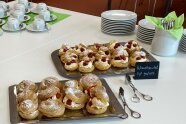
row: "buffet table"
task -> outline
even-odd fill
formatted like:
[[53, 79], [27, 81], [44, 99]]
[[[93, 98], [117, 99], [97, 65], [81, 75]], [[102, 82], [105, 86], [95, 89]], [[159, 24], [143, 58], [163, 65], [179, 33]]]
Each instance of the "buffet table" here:
[[[113, 36], [102, 33], [100, 29], [100, 24], [101, 22], [100, 17], [93, 16], [52, 7], [54, 11], [72, 15], [69, 17], [51, 26], [51, 30], [46, 32], [38, 33], [29, 32], [25, 30], [24, 31], [12, 33], [8, 32], [4, 32], [2, 36], [0, 36], [0, 85], [0, 97], [1, 101], [0, 110], [0, 124], [9, 124], [9, 102], [8, 87], [14, 84], [16, 84], [23, 80], [31, 80], [35, 82], [39, 82], [44, 78], [50, 76], [55, 76], [61, 80], [66, 79], [59, 75], [51, 59], [51, 53], [55, 50], [60, 48], [63, 43], [67, 43], [72, 46], [75, 44], [83, 43], [88, 45], [97, 42], [102, 43], [106, 43], [112, 40], [123, 42], [133, 39], [136, 39], [136, 32], [130, 35], [122, 36]], [[141, 119], [135, 119], [129, 116], [129, 119], [95, 119], [75, 121], [63, 122], [64, 123], [72, 123], [76, 124], [83, 123], [91, 124], [95, 123], [100, 124], [110, 124], [114, 123], [121, 124], [170, 124], [182, 124], [186, 122], [186, 116], [185, 112], [186, 98], [184, 97], [186, 84], [185, 82], [186, 66], [185, 62], [186, 60], [186, 54], [179, 51], [177, 55], [172, 57], [161, 57], [153, 55], [156, 59], [160, 61], [159, 79], [135, 80], [134, 85], [141, 91], [154, 97], [153, 101], [148, 102], [143, 100], [139, 103], [133, 103], [130, 99], [133, 94], [130, 89], [125, 83], [125, 76], [115, 76], [105, 78], [117, 98], [121, 102], [118, 96], [119, 87], [123, 87], [126, 91], [126, 100], [130, 107], [142, 114]], [[150, 45], [139, 42], [142, 47], [149, 51]]]

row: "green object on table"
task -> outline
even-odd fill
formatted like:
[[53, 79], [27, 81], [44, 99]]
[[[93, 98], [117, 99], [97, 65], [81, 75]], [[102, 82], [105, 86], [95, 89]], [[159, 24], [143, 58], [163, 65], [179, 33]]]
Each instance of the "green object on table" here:
[[[172, 28], [169, 30], [167, 30], [170, 34], [174, 36], [177, 40], [180, 40], [182, 36], [183, 32], [183, 25], [182, 27], [184, 20], [184, 14], [183, 14], [178, 17], [177, 16], [175, 12], [176, 11], [171, 12], [163, 19], [166, 21], [176, 20], [175, 21], [173, 28]], [[162, 18], [155, 17], [149, 16], [145, 16], [145, 20], [146, 19], [154, 25], [155, 25], [156, 28], [164, 29], [163, 25], [161, 23]]]
[[[69, 14], [65, 14], [52, 11], [50, 12], [55, 15], [56, 17], [57, 15], [57, 19], [53, 21], [47, 22], [51, 25], [55, 24], [69, 17], [70, 15]], [[26, 22], [24, 22], [28, 25], [31, 24], [34, 20], [35, 16], [39, 15], [31, 12], [26, 15], [28, 15], [32, 18]]]

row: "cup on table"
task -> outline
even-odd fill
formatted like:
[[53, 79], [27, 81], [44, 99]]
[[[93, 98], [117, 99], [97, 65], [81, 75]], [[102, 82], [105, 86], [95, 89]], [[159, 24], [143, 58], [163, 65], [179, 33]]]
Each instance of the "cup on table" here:
[[24, 14], [26, 12], [26, 8], [25, 8], [24, 4], [20, 4], [18, 3], [14, 5], [14, 9], [17, 10], [19, 10], [23, 12]]
[[38, 13], [43, 10], [47, 10], [47, 5], [44, 3], [38, 3], [36, 7], [36, 10]]
[[5, 12], [4, 8], [0, 7], [0, 18], [2, 18], [6, 16], [6, 10]]
[[29, 6], [29, 1], [27, 0], [18, 0], [18, 4], [23, 4], [25, 7], [26, 8], [30, 7]]
[[51, 16], [51, 15], [50, 11], [47, 10], [43, 10], [39, 12], [39, 18], [40, 18], [46, 21], [46, 20], [50, 20]]
[[44, 30], [45, 28], [45, 21], [43, 19], [37, 18], [36, 18], [33, 23], [33, 29], [36, 30]]
[[2, 7], [6, 12], [9, 8], [9, 7], [6, 2], [2, 1], [0, 1], [0, 9]]
[[7, 26], [9, 30], [19, 30], [20, 28], [20, 23], [18, 19], [10, 17], [9, 19], [8, 17]]
[[17, 19], [21, 22], [24, 21], [24, 13], [20, 10], [16, 10], [12, 12], [12, 16]]

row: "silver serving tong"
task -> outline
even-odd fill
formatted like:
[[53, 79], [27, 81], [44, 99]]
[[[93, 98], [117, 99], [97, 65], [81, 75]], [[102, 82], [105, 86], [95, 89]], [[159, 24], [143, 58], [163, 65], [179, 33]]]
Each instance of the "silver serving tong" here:
[[124, 90], [121, 86], [119, 90], [119, 95], [123, 103], [124, 109], [125, 114], [126, 113], [125, 116], [125, 118], [128, 118], [128, 114], [126, 112], [126, 109], [127, 107], [130, 112], [131, 117], [136, 118], [134, 119], [138, 119], [141, 118], [141, 114], [135, 111], [130, 108], [129, 107], [125, 100], [124, 95]]
[[132, 89], [134, 93], [133, 97], [131, 99], [132, 102], [136, 102], [136, 103], [140, 102], [140, 98], [136, 95], [139, 94], [144, 100], [149, 101], [153, 100], [153, 97], [150, 96], [142, 93], [137, 89], [136, 89], [131, 80], [131, 79], [130, 75], [126, 74], [126, 80], [129, 85]]

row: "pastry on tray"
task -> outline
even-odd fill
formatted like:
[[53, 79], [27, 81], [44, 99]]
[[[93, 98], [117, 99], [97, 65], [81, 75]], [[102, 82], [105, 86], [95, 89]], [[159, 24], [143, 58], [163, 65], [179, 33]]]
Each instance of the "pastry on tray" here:
[[80, 86], [78, 81], [76, 80], [68, 80], [70, 81], [66, 81], [63, 85], [63, 88], [62, 88], [64, 92], [67, 88], [70, 88], [79, 89], [83, 91], [82, 87]]
[[69, 71], [76, 71], [74, 70], [78, 69], [78, 62], [74, 59], [69, 59], [71, 60], [67, 60], [64, 64], [64, 68]]
[[39, 110], [41, 113], [43, 115], [47, 117], [59, 117], [63, 115], [65, 111], [65, 105], [60, 101], [51, 99], [47, 99], [49, 100], [43, 101], [41, 102], [39, 106]]
[[95, 63], [95, 67], [99, 70], [107, 70], [111, 67], [111, 63], [109, 58], [103, 56], [102, 58], [98, 59]]
[[83, 61], [79, 62], [79, 66], [78, 69], [80, 72], [87, 73], [92, 72], [94, 70], [94, 66], [92, 61], [90, 60], [81, 60]]
[[45, 89], [48, 87], [52, 86], [52, 85], [59, 88], [60, 90], [61, 88], [61, 84], [58, 79], [58, 78], [51, 76], [49, 77], [47, 77], [42, 80], [39, 86], [39, 89], [42, 89], [40, 90]]
[[16, 97], [17, 101], [18, 104], [25, 100], [29, 99], [33, 101], [37, 101], [36, 102], [38, 101], [37, 95], [34, 91], [30, 90], [25, 90], [22, 92], [17, 94], [17, 99]]
[[23, 92], [25, 90], [31, 90], [35, 92], [37, 89], [37, 87], [34, 82], [33, 82], [29, 80], [25, 80], [21, 81], [16, 87], [17, 91], [17, 93]]
[[38, 107], [38, 102], [35, 102], [29, 99], [23, 101], [17, 105], [17, 109], [19, 114], [22, 118], [30, 120], [33, 119], [37, 118], [39, 114]]
[[64, 103], [66, 108], [73, 110], [77, 110], [82, 108], [84, 107], [87, 100], [87, 97], [85, 93], [79, 89], [71, 88], [67, 88], [65, 91], [65, 95], [63, 99], [63, 103]]
[[129, 60], [127, 56], [121, 55], [119, 56], [115, 56], [111, 61], [111, 65], [114, 67], [120, 68], [124, 68], [128, 67], [129, 63]]
[[147, 61], [146, 54], [145, 52], [141, 51], [136, 51], [132, 53], [130, 57], [130, 65], [134, 67], [135, 67], [137, 61], [138, 62], [146, 62]]
[[91, 87], [96, 86], [102, 86], [102, 83], [100, 79], [98, 78], [100, 77], [98, 77], [94, 74], [89, 73], [91, 74], [86, 74], [80, 78], [80, 81], [79, 79], [80, 86], [82, 86], [84, 90], [86, 90]]
[[93, 97], [90, 97], [90, 98], [86, 106], [87, 111], [92, 114], [100, 114], [104, 113], [107, 109], [109, 105], [109, 97], [106, 91], [105, 87], [101, 86], [97, 86], [91, 89], [91, 93]]
[[124, 46], [126, 50], [127, 50], [129, 54], [131, 54], [136, 51], [139, 51], [140, 49], [140, 47], [137, 41], [133, 40], [129, 40]]
[[61, 48], [59, 50], [59, 56], [63, 56], [67, 51], [71, 49], [71, 47], [65, 44], [63, 44]]

